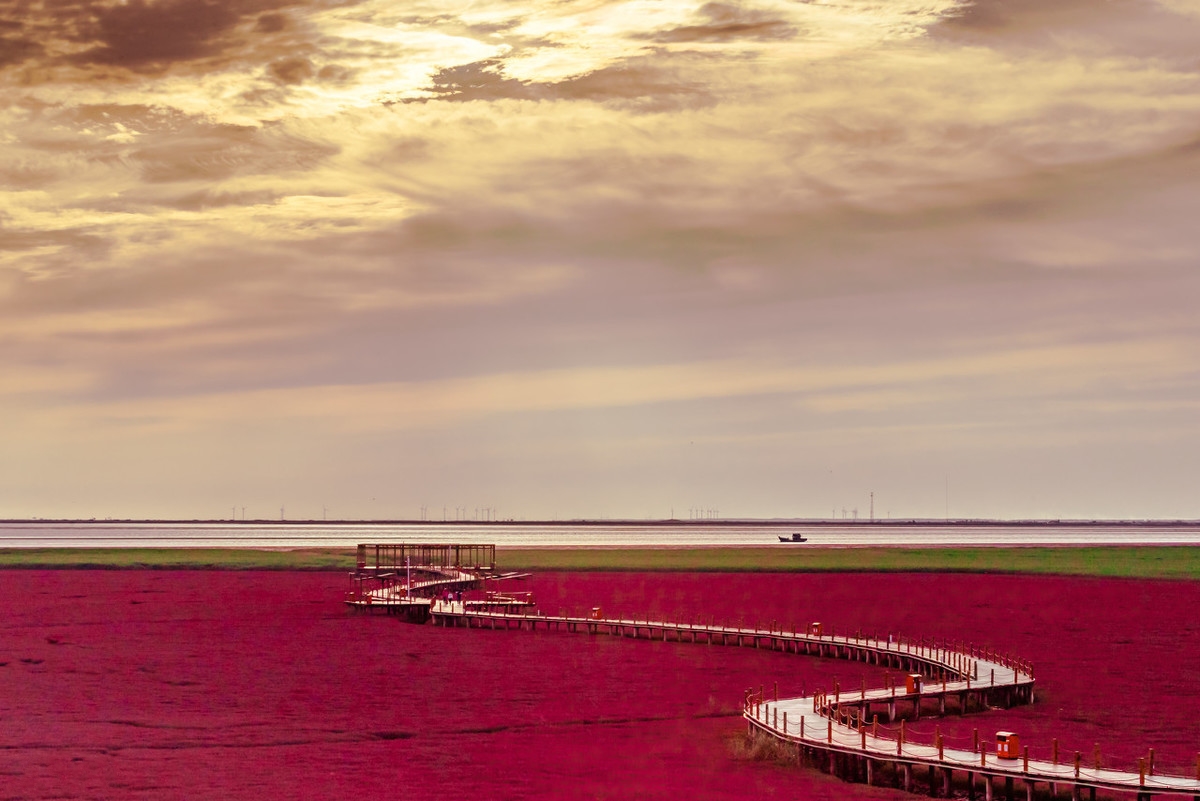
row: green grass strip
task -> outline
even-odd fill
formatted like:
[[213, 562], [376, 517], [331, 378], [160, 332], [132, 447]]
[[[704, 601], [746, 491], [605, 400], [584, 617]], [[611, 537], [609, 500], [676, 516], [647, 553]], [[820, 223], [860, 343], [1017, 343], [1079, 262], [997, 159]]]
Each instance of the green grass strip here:
[[95, 568], [128, 569], [136, 568], [191, 569], [344, 570], [352, 570], [356, 564], [354, 548], [276, 550], [245, 548], [39, 548], [35, 549], [0, 549], [0, 568]]
[[497, 560], [504, 570], [625, 570], [811, 572], [845, 571], [943, 571], [1044, 574], [1119, 577], [1200, 579], [1200, 547], [1189, 546], [897, 548], [888, 547], [818, 548], [785, 544], [777, 547], [668, 549], [529, 549], [498, 548]]
[[[1200, 546], [1003, 547], [927, 548], [867, 547], [825, 548], [782, 544], [763, 547], [652, 548], [497, 548], [498, 569], [509, 571], [623, 571], [762, 572], [967, 572], [1044, 574], [1112, 577], [1200, 579]], [[0, 568], [114, 568], [320, 570], [352, 570], [356, 559], [353, 548], [317, 548], [282, 550], [241, 548], [46, 548], [42, 549], [0, 549]]]

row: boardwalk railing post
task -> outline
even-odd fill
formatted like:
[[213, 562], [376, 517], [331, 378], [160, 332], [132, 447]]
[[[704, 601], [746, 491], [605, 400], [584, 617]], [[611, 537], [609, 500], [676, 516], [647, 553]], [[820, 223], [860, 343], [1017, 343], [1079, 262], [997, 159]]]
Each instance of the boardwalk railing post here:
[[1146, 757], [1138, 757], [1139, 777], [1139, 786], [1145, 786], [1146, 768]]
[[1150, 776], [1154, 776], [1154, 749], [1150, 747], [1149, 751], [1147, 763], [1148, 772]]
[[1023, 772], [1027, 774], [1029, 771], [1029, 746], [1025, 745], [1023, 751]]
[[1057, 765], [1059, 761], [1059, 746], [1058, 739], [1054, 738], [1052, 741], [1052, 760], [1054, 765]]
[[1097, 771], [1100, 769], [1101, 765], [1100, 748], [1099, 743], [1094, 743], [1094, 764]]
[[1078, 751], [1075, 752], [1074, 767], [1074, 774], [1075, 778], [1080, 778], [1081, 762], [1081, 753]]
[[800, 738], [803, 739], [805, 735], [805, 719], [802, 715], [800, 725]]

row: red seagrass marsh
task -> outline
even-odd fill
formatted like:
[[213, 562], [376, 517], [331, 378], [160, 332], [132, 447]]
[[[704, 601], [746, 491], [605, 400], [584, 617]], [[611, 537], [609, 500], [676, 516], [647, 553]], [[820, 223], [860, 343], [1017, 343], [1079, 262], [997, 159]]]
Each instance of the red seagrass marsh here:
[[[445, 629], [347, 613], [340, 603], [348, 583], [342, 573], [199, 571], [3, 571], [0, 653], [0, 798], [385, 798], [429, 799], [688, 798], [913, 799], [897, 790], [844, 783], [813, 769], [752, 759], [741, 741], [740, 703], [746, 688], [778, 684], [781, 696], [833, 684], [883, 686], [881, 668], [733, 647], [654, 642], [562, 633]], [[837, 630], [968, 640], [1031, 659], [1038, 682], [1037, 704], [916, 724], [915, 737], [930, 736], [936, 724], [952, 737], [991, 736], [998, 728], [1018, 731], [1035, 754], [1048, 755], [1052, 737], [1065, 755], [1080, 750], [1090, 759], [1097, 743], [1106, 764], [1130, 766], [1152, 746], [1162, 771], [1192, 773], [1197, 753], [1200, 582], [950, 574], [548, 573], [524, 582], [547, 612], [600, 606], [608, 614], [790, 625], [819, 620]]]

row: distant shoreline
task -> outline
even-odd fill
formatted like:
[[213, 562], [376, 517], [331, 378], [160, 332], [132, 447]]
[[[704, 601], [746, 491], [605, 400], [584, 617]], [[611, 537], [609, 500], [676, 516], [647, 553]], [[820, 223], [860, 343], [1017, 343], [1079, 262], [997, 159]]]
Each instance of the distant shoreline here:
[[550, 527], [573, 526], [615, 527], [700, 526], [723, 527], [792, 527], [796, 526], [842, 528], [863, 527], [920, 528], [953, 527], [1097, 527], [1193, 527], [1200, 530], [1200, 519], [1150, 519], [1144, 520], [1090, 519], [924, 519], [920, 518], [859, 520], [808, 518], [783, 519], [779, 518], [681, 519], [578, 519], [556, 520], [440, 520], [384, 519], [354, 520], [299, 519], [293, 520], [217, 518], [213, 519], [69, 518], [0, 518], [0, 525], [84, 525], [107, 524], [132, 525], [188, 525], [307, 526], [441, 526]]

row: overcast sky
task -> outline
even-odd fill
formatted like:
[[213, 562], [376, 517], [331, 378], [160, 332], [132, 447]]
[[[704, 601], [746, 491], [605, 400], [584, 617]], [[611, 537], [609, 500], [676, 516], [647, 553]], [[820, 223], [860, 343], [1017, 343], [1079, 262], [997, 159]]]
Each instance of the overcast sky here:
[[692, 516], [701, 508], [728, 517], [868, 515], [873, 491], [876, 517], [1200, 518], [1200, 0], [751, 0], [745, 3], [656, 0], [311, 0], [0, 0], [0, 516], [227, 517], [365, 517], [472, 516], [483, 506], [504, 518]]

